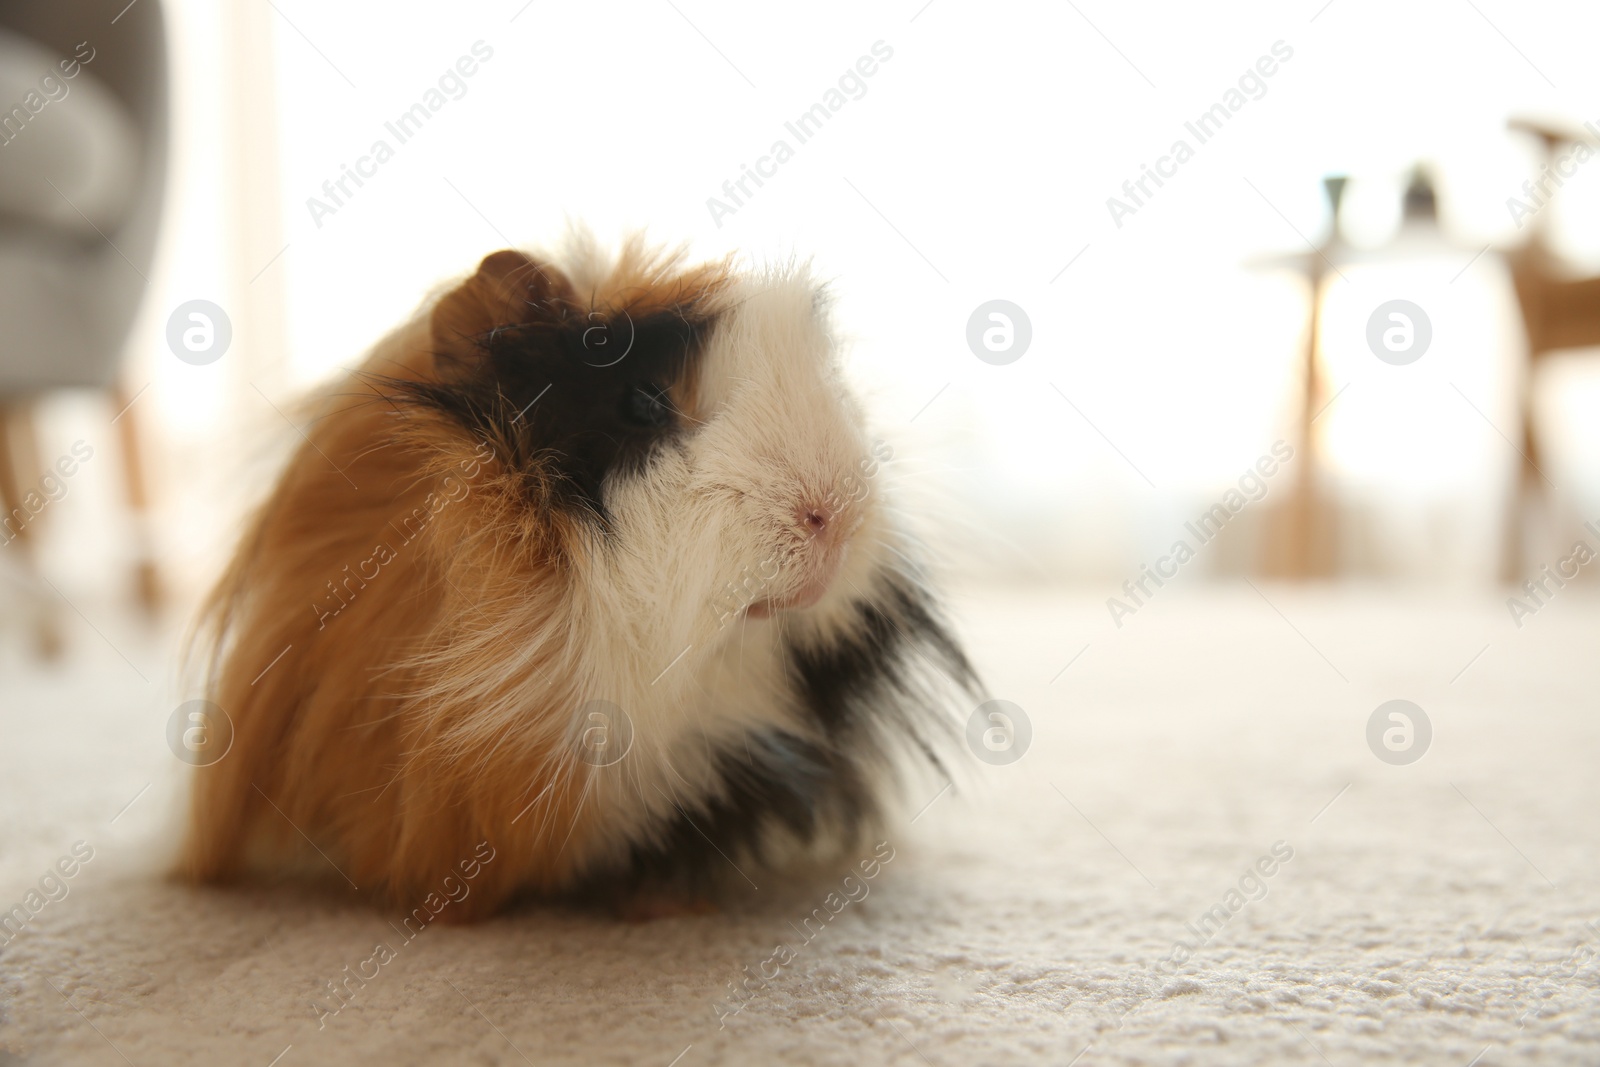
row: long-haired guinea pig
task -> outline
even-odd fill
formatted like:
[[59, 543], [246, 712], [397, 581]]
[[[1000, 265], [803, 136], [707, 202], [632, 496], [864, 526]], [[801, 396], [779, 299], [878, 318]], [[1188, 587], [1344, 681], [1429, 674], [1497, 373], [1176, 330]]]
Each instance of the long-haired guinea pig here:
[[220, 761], [197, 770], [183, 870], [201, 882], [319, 865], [405, 909], [471, 867], [471, 890], [449, 918], [481, 918], [524, 894], [679, 909], [713, 901], [722, 883], [840, 857], [880, 830], [901, 769], [933, 759], [978, 683], [928, 591], [910, 539], [883, 498], [884, 446], [869, 437], [860, 408], [843, 384], [822, 290], [797, 268], [741, 273], [730, 261], [697, 267], [631, 240], [613, 257], [580, 238], [560, 257], [498, 251], [379, 344], [360, 368], [321, 397], [305, 440], [250, 525], [206, 612], [213, 643], [208, 696], [232, 722], [232, 745]]

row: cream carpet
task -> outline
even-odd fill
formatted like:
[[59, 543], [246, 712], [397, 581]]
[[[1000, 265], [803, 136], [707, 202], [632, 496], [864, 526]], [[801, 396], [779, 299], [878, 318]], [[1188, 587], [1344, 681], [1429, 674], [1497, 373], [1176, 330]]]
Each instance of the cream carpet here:
[[[466, 929], [436, 925], [405, 943], [385, 919], [341, 897], [285, 887], [234, 893], [188, 891], [149, 874], [163, 852], [181, 778], [162, 734], [177, 695], [166, 647], [93, 612], [73, 633], [77, 659], [53, 672], [23, 664], [12, 640], [0, 666], [0, 905], [42, 904], [0, 955], [0, 1063], [56, 1064], [678, 1064], [1335, 1064], [1594, 1064], [1600, 1061], [1600, 600], [1574, 587], [1517, 629], [1494, 596], [1299, 590], [1234, 583], [1204, 593], [1170, 588], [1117, 630], [1101, 601], [1078, 595], [975, 590], [955, 609], [994, 694], [1023, 708], [1034, 732], [1027, 753], [1007, 766], [969, 760], [955, 788], [921, 787], [890, 837], [894, 858], [831, 917], [843, 870], [809, 881], [764, 879], [723, 914], [632, 925], [541, 909]], [[1414, 700], [1433, 725], [1428, 752], [1409, 766], [1381, 762], [1366, 742], [1368, 716], [1389, 699]], [[347, 967], [377, 973], [334, 1015], [312, 1007]], [[370, 964], [380, 942], [393, 958]]]

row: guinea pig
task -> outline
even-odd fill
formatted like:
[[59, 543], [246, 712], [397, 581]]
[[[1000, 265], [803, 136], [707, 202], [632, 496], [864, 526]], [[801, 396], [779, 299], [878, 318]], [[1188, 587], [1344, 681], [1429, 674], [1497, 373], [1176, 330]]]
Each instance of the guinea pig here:
[[699, 905], [763, 872], [837, 859], [879, 833], [907, 765], [934, 763], [981, 687], [928, 588], [914, 542], [884, 497], [882, 468], [890, 449], [869, 437], [861, 407], [843, 382], [824, 292], [800, 267], [740, 271], [731, 260], [699, 266], [630, 238], [614, 256], [582, 237], [554, 256], [499, 250], [378, 344], [358, 370], [315, 400], [316, 419], [247, 529], [202, 618], [211, 643], [207, 696], [232, 722], [232, 744], [219, 762], [196, 770], [182, 869], [197, 882], [322, 864], [355, 887], [405, 909], [472, 867], [471, 893], [448, 910], [455, 921], [483, 918], [522, 896], [597, 900], [627, 909]]

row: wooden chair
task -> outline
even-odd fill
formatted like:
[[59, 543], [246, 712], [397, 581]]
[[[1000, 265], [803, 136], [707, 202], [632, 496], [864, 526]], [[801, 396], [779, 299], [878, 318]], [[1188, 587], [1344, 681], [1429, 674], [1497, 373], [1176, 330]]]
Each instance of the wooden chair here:
[[[1600, 277], [1573, 277], [1550, 247], [1548, 236], [1549, 212], [1540, 210], [1531, 219], [1529, 240], [1506, 254], [1528, 341], [1528, 372], [1520, 378], [1521, 450], [1523, 458], [1508, 507], [1501, 568], [1502, 579], [1515, 584], [1524, 578], [1529, 567], [1526, 524], [1531, 508], [1545, 497], [1539, 413], [1534, 400], [1534, 388], [1541, 361], [1557, 350], [1600, 345]], [[1546, 163], [1555, 163], [1558, 148], [1584, 143], [1600, 153], [1600, 146], [1588, 133], [1530, 120], [1513, 119], [1509, 127], [1533, 135], [1542, 146]]]

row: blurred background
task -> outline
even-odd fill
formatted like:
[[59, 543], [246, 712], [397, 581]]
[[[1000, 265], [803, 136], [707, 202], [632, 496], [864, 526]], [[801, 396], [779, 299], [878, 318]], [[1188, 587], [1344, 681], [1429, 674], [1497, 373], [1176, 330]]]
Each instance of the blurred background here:
[[[1600, 71], [1588, 55], [1600, 11], [1578, 3], [1307, 1], [1210, 6], [923, 2], [772, 9], [684, 0], [593, 7], [521, 0], [453, 5], [64, 0], [0, 5], [0, 308], [0, 474], [6, 659], [100, 640], [132, 606], [180, 621], [226, 556], [242, 515], [297, 438], [295, 399], [338, 375], [439, 285], [503, 245], [550, 245], [576, 222], [610, 242], [636, 227], [702, 255], [809, 259], [833, 287], [849, 365], [949, 568], [979, 582], [1067, 583], [1124, 602], [1146, 564], [1195, 585], [1217, 577], [1514, 588], [1569, 555], [1600, 503], [1600, 330]], [[1196, 549], [1192, 561], [1165, 563], [1179, 539]]]

